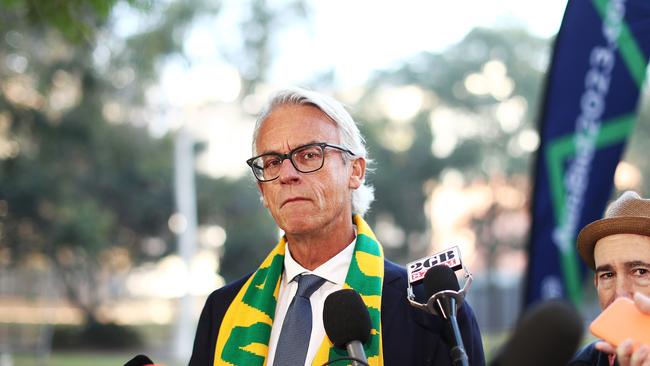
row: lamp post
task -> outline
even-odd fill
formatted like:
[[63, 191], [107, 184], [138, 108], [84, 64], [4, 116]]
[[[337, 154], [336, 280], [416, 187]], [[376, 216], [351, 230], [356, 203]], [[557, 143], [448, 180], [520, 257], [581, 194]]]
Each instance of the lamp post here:
[[207, 98], [196, 94], [197, 87], [193, 83], [196, 78], [190, 77], [192, 69], [188, 63], [176, 59], [170, 61], [164, 68], [160, 82], [160, 100], [164, 105], [163, 109], [167, 127], [174, 135], [174, 148], [173, 165], [175, 212], [170, 218], [169, 223], [170, 229], [176, 234], [177, 242], [177, 253], [182, 265], [178, 281], [181, 286], [179, 290], [173, 334], [171, 342], [171, 356], [173, 360], [186, 363], [191, 353], [194, 334], [195, 320], [193, 316], [194, 300], [190, 291], [191, 285], [191, 263], [197, 251], [197, 206], [196, 202], [194, 140], [190, 126], [195, 115]]
[[193, 302], [192, 295], [189, 291], [190, 265], [197, 250], [197, 212], [194, 167], [194, 140], [186, 125], [182, 124], [176, 132], [174, 154], [174, 186], [177, 214], [184, 221], [178, 233], [178, 253], [184, 265], [185, 289], [179, 301], [175, 327], [173, 349], [173, 357], [177, 360], [187, 359], [192, 349], [191, 341], [194, 335]]
[[226, 67], [222, 64], [206, 63], [191, 66], [186, 62], [171, 62], [163, 73], [161, 83], [162, 91], [169, 110], [173, 111], [171, 125], [175, 125], [174, 147], [174, 192], [177, 211], [174, 215], [174, 231], [177, 235], [178, 254], [183, 264], [183, 287], [178, 304], [171, 351], [173, 359], [180, 362], [187, 362], [192, 350], [196, 320], [194, 314], [194, 295], [191, 291], [191, 264], [198, 250], [197, 239], [197, 228], [198, 224], [195, 183], [195, 171], [194, 138], [191, 126], [197, 128], [203, 120], [213, 120], [213, 116], [206, 118], [211, 106], [215, 106], [234, 101], [238, 95], [241, 87], [239, 74], [231, 68]]

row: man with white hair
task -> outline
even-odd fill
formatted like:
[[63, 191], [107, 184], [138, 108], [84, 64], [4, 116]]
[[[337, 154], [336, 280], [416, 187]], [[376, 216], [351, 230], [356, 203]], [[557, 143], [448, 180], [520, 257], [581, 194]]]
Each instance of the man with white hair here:
[[[358, 127], [344, 107], [332, 98], [307, 90], [295, 88], [278, 92], [257, 119], [253, 138], [253, 157], [247, 161], [257, 181], [264, 205], [285, 235], [255, 272], [212, 293], [206, 302], [198, 326], [190, 365], [323, 365], [347, 354], [335, 347], [325, 334], [322, 318], [324, 300], [331, 292], [350, 287], [360, 294], [369, 312], [372, 329], [370, 339], [362, 345], [370, 365], [451, 365], [448, 328], [443, 320], [411, 307], [407, 299], [407, 278], [405, 269], [385, 259], [381, 245], [363, 218], [373, 199], [373, 190], [366, 182], [367, 151]], [[459, 312], [459, 323], [470, 364], [476, 366], [485, 364], [479, 329], [470, 306], [464, 303]]]
[[[641, 198], [636, 192], [626, 191], [608, 207], [604, 218], [591, 223], [582, 229], [577, 238], [577, 249], [584, 262], [595, 272], [594, 283], [597, 291], [601, 309], [604, 310], [619, 297], [633, 298], [639, 309], [650, 315], [650, 200]], [[627, 340], [616, 347], [604, 341], [595, 342], [582, 349], [568, 365], [573, 366], [585, 365], [607, 366], [650, 366], [650, 345], [643, 345], [634, 352], [631, 340]]]

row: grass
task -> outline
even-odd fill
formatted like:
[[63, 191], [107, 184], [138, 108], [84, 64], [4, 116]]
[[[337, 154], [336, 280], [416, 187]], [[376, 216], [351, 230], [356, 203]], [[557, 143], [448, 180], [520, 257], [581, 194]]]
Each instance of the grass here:
[[[135, 356], [140, 351], [99, 352], [101, 351], [56, 351], [51, 354], [49, 358], [44, 359], [32, 354], [19, 354], [13, 355], [13, 366], [80, 366], [84, 365], [103, 366], [117, 366], [122, 365]], [[504, 332], [497, 334], [483, 334], [483, 339], [485, 355], [487, 360], [491, 360], [500, 346], [507, 340], [509, 333]], [[169, 361], [167, 356], [143, 351], [159, 364], [167, 366], [179, 366], [184, 365], [188, 362], [176, 363]], [[162, 330], [156, 326], [145, 328], [147, 334]], [[586, 344], [593, 341], [593, 337], [586, 336], [582, 343]], [[155, 340], [160, 341], [154, 337]]]
[[100, 366], [111, 366], [122, 365], [128, 361], [133, 356], [129, 354], [109, 353], [83, 352], [64, 352], [51, 354], [49, 358], [42, 358], [35, 355], [23, 354], [13, 355], [14, 366], [38, 366], [42, 365], [55, 366], [85, 366], [89, 365]]
[[[19, 354], [13, 355], [13, 366], [86, 366], [90, 365], [95, 366], [119, 366], [123, 365], [137, 354], [137, 352], [104, 352], [82, 351], [68, 351], [64, 352], [54, 352], [47, 358], [41, 358], [35, 355], [25, 354]], [[148, 354], [155, 361], [157, 365], [172, 366], [177, 366], [186, 365], [189, 359], [179, 363], [169, 361], [162, 356], [154, 354]]]
[[[136, 355], [139, 351], [127, 352], [129, 351], [111, 352], [73, 351], [57, 351], [52, 353], [48, 359], [43, 359], [34, 355], [26, 354], [18, 354], [13, 356], [13, 366], [85, 366], [89, 365], [98, 366], [121, 366]], [[493, 355], [494, 351], [507, 337], [506, 333], [495, 335], [484, 335], [483, 339], [484, 343], [484, 348], [488, 361]], [[147, 353], [151, 358], [159, 364], [167, 366], [178, 366], [185, 365], [187, 361], [184, 363], [172, 363], [164, 356]]]
[[[148, 355], [159, 364], [167, 366], [175, 366], [186, 365], [188, 360], [181, 363], [170, 362], [169, 349], [169, 344], [172, 338], [172, 327], [168, 325], [141, 325], [133, 327], [141, 336], [145, 342], [145, 346], [116, 350], [99, 350], [70, 348], [54, 349], [47, 358], [34, 352], [39, 348], [35, 345], [40, 335], [40, 327], [27, 324], [4, 324], [4, 342], [10, 339], [15, 348], [9, 363], [3, 363], [3, 359], [0, 354], [0, 366], [8, 364], [14, 366], [79, 366], [83, 365], [104, 366], [121, 366], [140, 352]], [[58, 326], [74, 330], [76, 326]], [[0, 336], [0, 345], [4, 343]], [[187, 341], [192, 342], [193, 338]], [[4, 361], [7, 361], [6, 354]]]

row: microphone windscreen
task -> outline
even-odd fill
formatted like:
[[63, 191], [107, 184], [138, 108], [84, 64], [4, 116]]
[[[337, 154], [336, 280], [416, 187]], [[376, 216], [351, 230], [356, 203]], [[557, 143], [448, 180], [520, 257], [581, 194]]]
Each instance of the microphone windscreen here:
[[453, 270], [449, 266], [442, 264], [431, 267], [426, 273], [424, 279], [424, 287], [427, 298], [429, 298], [438, 292], [448, 290], [459, 291], [460, 287], [459, 286], [458, 280]]
[[351, 289], [342, 289], [332, 293], [325, 299], [323, 311], [323, 321], [326, 334], [336, 347], [345, 348], [348, 343], [355, 340], [365, 343], [369, 339], [371, 330], [371, 323], [368, 310], [360, 295], [355, 291]]
[[136, 366], [153, 365], [154, 363], [150, 358], [144, 355], [141, 354], [136, 356], [123, 365], [126, 366]]
[[534, 306], [522, 316], [508, 341], [490, 365], [495, 366], [516, 366], [525, 365], [529, 366], [566, 365], [575, 353], [582, 337], [583, 331], [583, 324], [581, 316], [571, 304], [560, 300], [552, 300]]

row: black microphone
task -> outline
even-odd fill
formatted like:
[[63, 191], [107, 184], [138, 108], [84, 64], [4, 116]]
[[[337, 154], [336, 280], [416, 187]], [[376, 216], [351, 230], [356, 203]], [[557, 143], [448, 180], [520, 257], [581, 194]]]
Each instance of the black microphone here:
[[462, 303], [464, 294], [461, 295], [458, 280], [453, 270], [446, 265], [435, 265], [426, 272], [424, 279], [424, 285], [426, 294], [429, 298], [429, 303], [433, 304], [438, 314], [447, 320], [453, 334], [453, 346], [450, 352], [451, 361], [453, 365], [469, 366], [468, 357], [466, 353], [457, 320], [457, 309]]
[[352, 362], [352, 366], [368, 365], [366, 356], [362, 345], [369, 340], [372, 327], [368, 310], [360, 295], [355, 291], [351, 289], [342, 289], [332, 293], [325, 299], [323, 311], [323, 323], [327, 335], [337, 348], [346, 348]]
[[497, 354], [489, 366], [517, 366], [524, 365], [531, 366], [566, 365], [575, 353], [582, 338], [583, 330], [582, 318], [576, 309], [569, 303], [559, 300], [552, 300], [534, 306], [522, 316], [509, 339]]
[[123, 365], [126, 366], [138, 366], [155, 365], [153, 361], [148, 357], [144, 355], [141, 354], [136, 356]]

